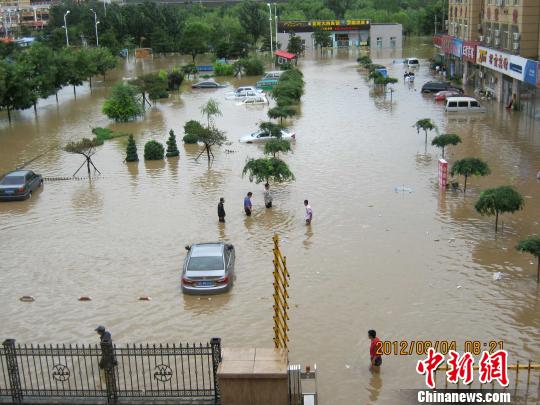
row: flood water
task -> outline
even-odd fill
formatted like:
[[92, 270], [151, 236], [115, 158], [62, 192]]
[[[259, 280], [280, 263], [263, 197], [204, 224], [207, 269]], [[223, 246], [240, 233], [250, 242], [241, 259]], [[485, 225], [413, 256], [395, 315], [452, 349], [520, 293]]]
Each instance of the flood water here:
[[[306, 83], [300, 114], [289, 122], [298, 135], [291, 154], [284, 156], [297, 181], [273, 186], [274, 208], [264, 209], [262, 186], [240, 176], [246, 158], [262, 156], [263, 147], [237, 142], [266, 118], [267, 106], [243, 107], [223, 98], [232, 87], [216, 90], [192, 90], [188, 87], [151, 107], [141, 120], [115, 125], [100, 110], [108, 89], [117, 79], [181, 64], [178, 57], [124, 63], [104, 81], [94, 80], [94, 88], [78, 87], [76, 100], [71, 87], [62, 90], [58, 106], [53, 98], [39, 102], [37, 118], [32, 110], [14, 114], [11, 126], [3, 114], [0, 123], [0, 174], [43, 154], [27, 167], [47, 177], [70, 177], [83, 160], [60, 149], [69, 141], [91, 135], [91, 127], [102, 126], [134, 133], [141, 160], [138, 164], [125, 164], [125, 138], [106, 141], [93, 159], [102, 176], [93, 180], [46, 181], [43, 189], [26, 202], [0, 204], [0, 248], [1, 254], [0, 321], [2, 338], [14, 338], [21, 343], [91, 343], [97, 340], [94, 329], [100, 323], [110, 328], [116, 343], [207, 341], [214, 336], [222, 337], [223, 347], [273, 346], [272, 271], [272, 234], [279, 233], [291, 276], [290, 299], [290, 361], [304, 364], [317, 363], [321, 404], [398, 403], [399, 389], [425, 386], [414, 370], [418, 356], [386, 356], [379, 376], [368, 372], [369, 353], [368, 329], [375, 328], [383, 340], [457, 340], [460, 353], [465, 340], [503, 341], [512, 363], [540, 359], [540, 288], [536, 282], [536, 259], [513, 248], [521, 237], [540, 232], [540, 183], [535, 179], [540, 166], [540, 123], [486, 101], [488, 112], [482, 115], [447, 115], [431, 96], [421, 95], [420, 86], [431, 77], [427, 60], [434, 52], [428, 41], [408, 45], [403, 52], [372, 54], [374, 61], [389, 66], [390, 74], [400, 79], [391, 98], [374, 94], [364, 72], [357, 70], [357, 50], [335, 52], [323, 57], [315, 53], [300, 60]], [[187, 243], [226, 240], [236, 245], [236, 283], [230, 293], [212, 298], [183, 296], [180, 289], [180, 274]], [[215, 119], [218, 127], [226, 131], [231, 144], [215, 150], [215, 160], [209, 168], [205, 157], [195, 161], [199, 148], [179, 144], [181, 158], [155, 162], [142, 161], [144, 143], [152, 138], [164, 144], [172, 127], [180, 141], [186, 120], [203, 118], [198, 108], [212, 96], [219, 101], [224, 115]], [[424, 137], [411, 126], [417, 119], [431, 117], [442, 133], [458, 133], [464, 142], [447, 150], [450, 162], [472, 155], [488, 162], [492, 175], [469, 180], [467, 195], [438, 192], [436, 163], [441, 151], [429, 145], [425, 154]], [[494, 218], [477, 215], [473, 206], [482, 188], [511, 184], [526, 196], [524, 211], [502, 216], [503, 230], [495, 237]], [[410, 55], [423, 59], [413, 88], [402, 83], [403, 67], [392, 60]], [[253, 191], [254, 215], [246, 219], [241, 203], [247, 191]], [[227, 224], [218, 224], [216, 208], [220, 196], [226, 198]], [[304, 225], [303, 199], [309, 199], [315, 216], [311, 227]], [[21, 295], [34, 295], [34, 303], [19, 302]], [[80, 295], [91, 295], [92, 302], [78, 302]], [[252, 84], [259, 78], [243, 78], [241, 84]], [[152, 301], [137, 301], [140, 295], [150, 295]], [[494, 281], [495, 272], [503, 272], [502, 279]], [[394, 192], [397, 186], [413, 191]]]

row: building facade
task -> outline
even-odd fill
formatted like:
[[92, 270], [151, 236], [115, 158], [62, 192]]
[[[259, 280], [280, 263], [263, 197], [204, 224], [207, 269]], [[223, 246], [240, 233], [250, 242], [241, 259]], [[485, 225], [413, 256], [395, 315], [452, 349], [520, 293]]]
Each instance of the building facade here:
[[290, 33], [293, 32], [303, 39], [306, 49], [307, 50], [315, 48], [314, 32], [320, 30], [328, 32], [331, 38], [333, 47], [351, 47], [370, 46], [373, 48], [402, 48], [402, 24], [372, 24], [369, 20], [355, 19], [348, 19], [346, 20], [322, 20], [300, 21], [280, 21], [278, 24], [278, 41], [283, 49], [287, 48]]
[[49, 12], [50, 0], [0, 0], [0, 34], [5, 37], [16, 37], [20, 36], [21, 28], [26, 27], [32, 29], [41, 29], [48, 23], [49, 17]]
[[536, 106], [540, 98], [537, 90], [539, 86], [538, 59], [540, 52], [540, 0], [448, 0], [448, 34], [441, 34], [434, 38], [435, 45], [439, 48], [451, 77], [460, 79], [464, 82], [490, 93], [502, 104], [510, 105], [517, 101], [519, 108], [532, 115], [540, 115], [540, 106]]

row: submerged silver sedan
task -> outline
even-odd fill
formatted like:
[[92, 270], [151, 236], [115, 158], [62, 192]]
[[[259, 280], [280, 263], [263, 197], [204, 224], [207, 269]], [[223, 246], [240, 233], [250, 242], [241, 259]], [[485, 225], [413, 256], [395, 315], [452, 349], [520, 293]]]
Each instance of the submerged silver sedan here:
[[234, 275], [235, 252], [233, 244], [217, 243], [206, 243], [196, 244], [185, 246], [188, 253], [183, 268], [181, 285], [183, 293], [194, 294], [213, 294], [227, 291], [232, 287]]

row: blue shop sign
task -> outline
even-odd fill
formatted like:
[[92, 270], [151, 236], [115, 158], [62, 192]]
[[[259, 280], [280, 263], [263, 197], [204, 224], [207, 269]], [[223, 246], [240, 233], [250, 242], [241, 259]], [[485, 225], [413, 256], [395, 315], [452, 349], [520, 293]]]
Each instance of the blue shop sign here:
[[535, 86], [537, 82], [537, 78], [538, 66], [539, 62], [530, 60], [527, 60], [526, 65], [525, 63], [524, 81], [534, 86]]
[[460, 58], [462, 57], [463, 40], [457, 38], [453, 38], [452, 41], [452, 55], [453, 55]]

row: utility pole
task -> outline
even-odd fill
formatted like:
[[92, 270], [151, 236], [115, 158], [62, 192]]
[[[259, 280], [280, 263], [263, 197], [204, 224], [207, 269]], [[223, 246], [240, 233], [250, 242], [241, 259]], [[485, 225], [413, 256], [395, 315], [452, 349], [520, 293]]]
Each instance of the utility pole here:
[[434, 35], [437, 35], [437, 16], [435, 13], [434, 20], [435, 18], [434, 27]]
[[278, 43], [278, 27], [277, 10], [277, 3], [274, 3], [275, 9], [274, 17], [275, 21], [275, 35], [276, 49], [277, 51]]

